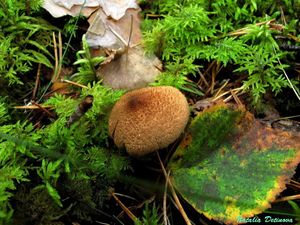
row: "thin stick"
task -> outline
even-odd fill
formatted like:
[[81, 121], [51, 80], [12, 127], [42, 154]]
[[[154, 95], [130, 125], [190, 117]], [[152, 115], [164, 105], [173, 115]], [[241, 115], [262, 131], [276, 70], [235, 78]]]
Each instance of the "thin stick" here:
[[138, 200], [133, 197], [123, 194], [114, 192], [114, 194], [118, 196], [125, 197], [132, 200], [136, 201]]
[[126, 55], [125, 54], [126, 58], [126, 62], [125, 66], [126, 64], [126, 68], [127, 70], [128, 60], [129, 57], [128, 56], [129, 46], [130, 48], [130, 43], [132, 35], [133, 27], [133, 15], [131, 15], [131, 18], [130, 29], [128, 41], [126, 47], [126, 51], [125, 49]]
[[[290, 86], [294, 92], [299, 101], [300, 101], [300, 97], [298, 93], [291, 82], [288, 76], [283, 68], [282, 69], [282, 70], [285, 76], [288, 81]], [[278, 61], [281, 66], [282, 66], [281, 61], [280, 62], [279, 58], [277, 58]]]
[[[213, 60], [215, 61], [211, 61], [213, 62], [211, 63], [210, 64], [206, 70], [204, 71], [203, 76], [204, 78], [206, 73], [207, 75], [208, 72], [212, 67], [215, 63], [217, 61]], [[198, 85], [199, 83], [201, 81], [198, 81]], [[208, 86], [209, 86], [209, 85], [208, 84]]]
[[61, 79], [61, 82], [69, 83], [69, 84], [83, 88], [88, 88], [88, 86], [83, 85], [69, 80], [63, 79]]
[[170, 172], [170, 170], [167, 175], [167, 179], [166, 179], [164, 192], [163, 201], [163, 212], [164, 224], [166, 225], [170, 224], [168, 223], [167, 210], [167, 193], [168, 183]]
[[210, 90], [211, 95], [212, 94], [214, 89], [215, 83], [216, 72], [216, 68], [215, 66], [212, 70], [212, 76], [210, 88], [207, 90], [207, 94]]
[[[63, 53], [62, 58], [63, 59], [67, 53], [68, 50], [72, 39], [75, 34], [75, 32], [72, 32], [70, 36], [66, 45], [66, 47]], [[51, 85], [53, 80], [51, 80], [46, 87], [41, 96], [38, 100], [37, 102], [40, 102], [43, 98], [50, 87]], [[84, 0], [84, 2], [81, 6], [80, 8], [79, 15], [81, 14], [85, 4], [86, 4], [86, 0]], [[74, 26], [76, 26], [78, 23], [80, 17], [78, 16], [76, 19]], [[54, 44], [56, 43], [54, 39]], [[55, 50], [55, 47], [54, 48]]]
[[290, 38], [296, 42], [300, 42], [300, 38], [297, 37], [291, 34], [288, 34], [289, 39]]
[[206, 70], [204, 74], [206, 74], [209, 70], [210, 69], [212, 70], [211, 75], [211, 82], [210, 87], [206, 90], [206, 94], [208, 94], [210, 92], [212, 95], [214, 88], [215, 84], [215, 80], [217, 73], [217, 72], [219, 69], [219, 64], [215, 59], [209, 66]]
[[130, 43], [132, 35], [133, 29], [133, 16], [131, 13], [131, 18], [130, 29], [129, 36], [127, 44], [127, 48], [131, 47], [130, 46]]
[[295, 188], [300, 190], [300, 183], [296, 181], [292, 180], [290, 180], [290, 183], [288, 185]]
[[157, 151], [156, 153], [157, 155], [163, 172], [166, 179], [169, 185], [170, 189], [170, 190], [175, 201], [179, 211], [181, 214], [187, 225], [192, 225], [187, 215], [182, 206], [178, 197], [170, 180], [169, 178], [168, 180], [168, 176], [165, 168]]
[[34, 101], [31, 101], [32, 104], [36, 106], [50, 116], [50, 117], [55, 118], [55, 115], [45, 108], [43, 107], [39, 104]]
[[214, 95], [217, 96], [218, 96], [223, 89], [223, 87], [224, 89], [227, 84], [228, 84], [229, 80], [227, 80], [219, 89], [215, 89], [218, 90], [216, 94]]
[[[248, 28], [246, 27], [239, 29], [235, 31], [229, 33], [228, 35], [231, 36], [237, 36], [245, 34], [248, 32]], [[254, 25], [258, 26], [266, 24], [269, 24], [275, 22], [275, 19], [270, 19], [272, 20], [257, 23]]]
[[235, 101], [239, 106], [243, 105], [239, 98], [237, 96], [235, 92], [231, 90], [231, 94]]
[[139, 219], [127, 208], [115, 194], [112, 190], [110, 194], [113, 196], [113, 197], [123, 210], [129, 217], [133, 222], [135, 222]]
[[299, 186], [300, 188], [300, 182], [294, 181], [296, 180], [291, 179], [290, 182], [291, 183], [292, 183]]
[[54, 48], [55, 62], [54, 73], [52, 79], [53, 84], [56, 80], [56, 77], [57, 73], [59, 60], [58, 59], [57, 44], [55, 34], [53, 31], [52, 35], [53, 33], [53, 40]]
[[35, 85], [32, 96], [32, 100], [33, 99], [36, 97], [36, 93], [40, 82], [40, 75], [41, 65], [39, 62], [38, 66], [36, 79], [35, 84]]
[[293, 181], [292, 179], [288, 185], [298, 189], [300, 189], [300, 183], [294, 180]]
[[209, 225], [201, 218], [199, 218], [199, 222], [200, 221], [202, 225]]
[[[231, 94], [230, 96], [229, 96], [225, 99], [222, 101], [225, 103], [229, 102], [233, 97]], [[240, 93], [236, 92], [236, 94], [235, 92], [236, 96], [238, 96], [244, 93]]]
[[285, 27], [287, 24], [284, 13], [282, 6], [281, 8], [280, 6], [281, 18], [283, 20]]
[[274, 201], [275, 202], [281, 202], [285, 201], [296, 200], [300, 199], [300, 194], [296, 194], [298, 195], [295, 195], [283, 197], [279, 199]]
[[216, 66], [214, 67], [212, 75], [211, 89], [210, 93], [211, 92], [212, 95], [213, 93], [214, 90], [216, 77], [218, 73], [220, 70], [219, 71], [220, 67], [220, 65], [217, 61], [216, 63]]
[[[40, 109], [38, 106], [34, 105], [27, 105], [23, 106], [15, 106], [14, 109], [32, 109], [30, 110]], [[54, 107], [52, 106], [44, 106], [40, 105], [45, 109], [46, 108], [50, 109]]]
[[243, 89], [244, 88], [240, 87], [238, 88], [237, 88], [227, 91], [223, 93], [218, 96], [215, 97], [215, 99], [214, 97], [212, 101], [216, 101], [217, 100], [225, 95], [229, 94], [232, 92], [230, 91], [235, 91], [236, 93]]
[[209, 85], [203, 74], [200, 70], [201, 69], [197, 68], [198, 72], [198, 74], [199, 74], [201, 79], [198, 79], [200, 80], [196, 83], [199, 84], [201, 80], [203, 81], [207, 88], [208, 86], [209, 88]]
[[127, 42], [122, 38], [124, 37], [122, 37], [110, 26], [108, 26], [108, 27], [115, 36], [126, 46], [127, 46]]
[[59, 42], [59, 46], [58, 48], [59, 52], [58, 63], [59, 61], [58, 66], [57, 76], [56, 80], [60, 75], [62, 66], [62, 53], [63, 55], [62, 50], [62, 40], [61, 33], [59, 30], [58, 38]]
[[150, 17], [157, 18], [161, 16], [157, 14], [156, 14], [146, 14], [146, 17]]

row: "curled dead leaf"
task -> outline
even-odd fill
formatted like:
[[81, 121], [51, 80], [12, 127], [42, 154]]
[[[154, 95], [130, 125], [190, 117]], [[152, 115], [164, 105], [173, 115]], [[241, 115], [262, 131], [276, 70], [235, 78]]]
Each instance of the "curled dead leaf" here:
[[94, 11], [101, 6], [106, 15], [113, 18], [113, 19], [118, 20], [123, 17], [125, 13], [128, 8], [139, 8], [135, 0], [71, 0], [67, 1], [63, 0], [45, 0], [43, 3], [43, 7], [54, 17], [61, 17], [67, 15], [76, 16], [80, 13], [87, 17]]
[[[142, 36], [140, 29], [140, 22], [141, 24], [139, 13], [141, 9], [128, 9], [125, 14], [121, 19], [117, 20], [112, 19], [107, 16], [104, 11], [100, 7], [88, 20], [90, 26], [88, 30], [86, 35], [89, 46], [94, 47], [99, 47], [112, 49], [116, 50], [120, 48], [124, 48], [128, 41], [130, 36], [129, 47], [139, 44]], [[132, 30], [130, 29], [131, 25], [132, 20]]]
[[156, 77], [160, 72], [162, 65], [159, 59], [154, 56], [146, 56], [141, 46], [136, 46], [136, 47], [128, 49], [128, 54], [123, 54], [119, 57], [113, 60], [109, 63], [100, 67], [97, 71], [97, 76], [102, 79], [104, 84], [111, 87], [115, 89], [134, 89], [144, 87], [149, 83], [154, 81]]

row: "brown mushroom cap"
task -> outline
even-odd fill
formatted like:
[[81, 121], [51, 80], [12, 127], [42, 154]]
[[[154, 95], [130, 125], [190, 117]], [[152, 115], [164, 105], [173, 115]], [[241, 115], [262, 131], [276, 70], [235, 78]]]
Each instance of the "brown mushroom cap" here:
[[187, 101], [184, 95], [176, 88], [168, 86], [162, 86], [158, 87], [148, 87], [128, 92], [120, 98], [113, 108], [109, 120], [109, 134], [113, 139], [118, 148], [125, 148], [130, 155], [135, 156], [141, 156], [166, 147], [177, 139], [183, 131], [189, 119], [189, 109]]

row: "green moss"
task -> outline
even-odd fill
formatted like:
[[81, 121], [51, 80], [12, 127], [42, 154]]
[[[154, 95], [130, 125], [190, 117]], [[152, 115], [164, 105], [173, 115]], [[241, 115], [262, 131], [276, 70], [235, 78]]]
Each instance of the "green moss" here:
[[[51, 33], [57, 29], [36, 15], [35, 16], [29, 15], [37, 12], [36, 11], [40, 8], [41, 1], [37, 0], [28, 2], [24, 0], [20, 1], [12, 0], [2, 0], [0, 3], [0, 25], [1, 29], [0, 38], [0, 81], [6, 82], [10, 85], [22, 84], [28, 79], [30, 71], [34, 70], [36, 65], [41, 64], [47, 67], [52, 68], [51, 58], [53, 58], [52, 54], [49, 51], [48, 47], [52, 47]], [[27, 75], [26, 79], [23, 78]]]
[[[296, 45], [298, 44], [290, 39], [290, 35], [297, 37], [300, 27], [296, 21], [299, 16], [299, 3], [295, 1], [275, 1], [269, 0], [265, 1], [255, 0], [240, 1], [232, 0], [204, 1], [178, 1], [165, 0], [154, 3], [152, 9], [161, 17], [156, 21], [150, 20], [151, 27], [149, 21], [145, 22], [144, 31], [144, 44], [147, 51], [155, 53], [165, 61], [167, 65], [181, 60], [182, 65], [184, 60], [189, 60], [196, 65], [210, 65], [215, 60], [220, 67], [226, 67], [226, 74], [238, 76], [245, 75], [243, 89], [250, 93], [250, 98], [255, 106], [259, 104], [266, 92], [272, 92], [276, 95], [285, 88], [289, 86], [287, 79], [283, 75], [283, 69], [294, 63], [291, 59], [296, 57], [297, 52], [287, 51], [279, 46], [287, 44]], [[166, 73], [171, 74], [174, 72], [166, 68]], [[298, 83], [294, 78], [294, 85]], [[285, 16], [283, 21], [282, 12]], [[277, 38], [282, 35], [282, 39]]]
[[[57, 118], [49, 124], [36, 131], [31, 124], [18, 122], [14, 124], [8, 124], [0, 126], [0, 202], [0, 222], [5, 221], [9, 222], [12, 218], [17, 219], [13, 215], [13, 209], [17, 210], [17, 217], [22, 216], [19, 208], [12, 207], [11, 201], [18, 197], [13, 195], [19, 192], [28, 193], [34, 190], [42, 191], [44, 196], [38, 194], [37, 198], [43, 197], [40, 203], [33, 202], [31, 208], [39, 208], [38, 218], [28, 218], [29, 221], [34, 221], [38, 224], [47, 224], [54, 221], [67, 212], [77, 218], [87, 218], [92, 214], [97, 212], [97, 208], [101, 206], [106, 198], [108, 188], [115, 183], [130, 166], [127, 157], [116, 153], [111, 149], [107, 149], [107, 143], [108, 137], [107, 133], [108, 115], [113, 105], [122, 94], [122, 91], [115, 91], [98, 83], [88, 84], [88, 89], [81, 91], [82, 98], [73, 99], [60, 95], [56, 95], [47, 100], [44, 104], [53, 106]], [[92, 107], [77, 121], [68, 127], [67, 122], [83, 98], [88, 95], [93, 95], [94, 99]], [[0, 114], [5, 120], [7, 113], [5, 103], [0, 103]], [[70, 210], [69, 205], [65, 205], [62, 199], [71, 198], [70, 204], [81, 205], [81, 207], [75, 207]], [[17, 203], [22, 207], [28, 205], [32, 200]], [[86, 186], [84, 190], [79, 188], [80, 184]], [[45, 202], [51, 202], [47, 208]], [[23, 184], [30, 180], [30, 185]], [[58, 215], [52, 218], [53, 212]], [[65, 191], [67, 185], [71, 185]], [[77, 193], [76, 198], [72, 194]], [[21, 191], [21, 187], [26, 188]], [[102, 190], [97, 190], [100, 186]]]

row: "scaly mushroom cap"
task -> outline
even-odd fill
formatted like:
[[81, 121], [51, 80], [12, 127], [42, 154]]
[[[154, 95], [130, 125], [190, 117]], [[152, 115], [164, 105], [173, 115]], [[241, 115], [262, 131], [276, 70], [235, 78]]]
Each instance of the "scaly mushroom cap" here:
[[184, 95], [176, 88], [168, 86], [162, 86], [158, 87], [148, 87], [128, 92], [120, 98], [113, 108], [109, 120], [109, 134], [113, 139], [118, 148], [125, 148], [130, 155], [135, 156], [141, 156], [166, 147], [177, 139], [183, 131], [189, 119], [189, 109], [187, 101]]

